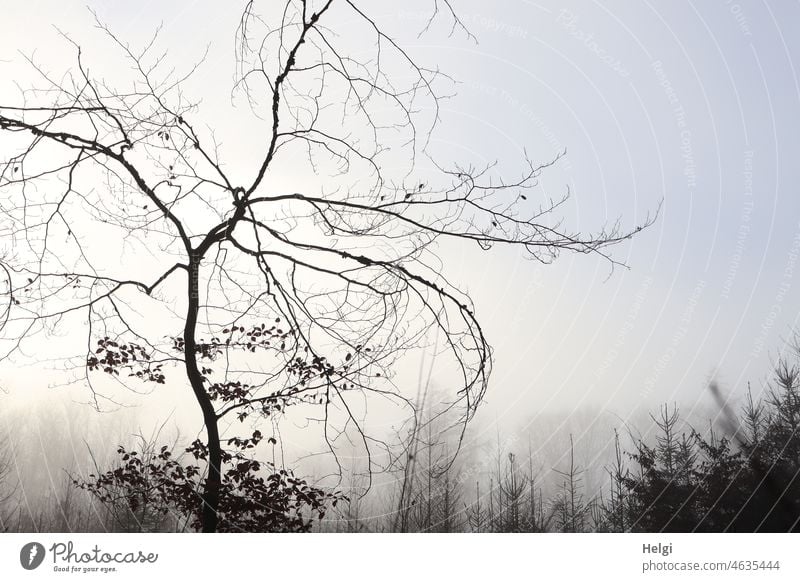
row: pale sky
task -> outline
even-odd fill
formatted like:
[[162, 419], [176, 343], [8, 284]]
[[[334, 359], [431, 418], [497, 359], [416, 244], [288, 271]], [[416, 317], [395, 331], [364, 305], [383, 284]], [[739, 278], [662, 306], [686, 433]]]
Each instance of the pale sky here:
[[[619, 218], [623, 226], [634, 226], [663, 204], [657, 223], [611, 253], [630, 267], [610, 272], [608, 263], [597, 256], [564, 256], [546, 267], [524, 260], [510, 248], [481, 253], [476, 247], [442, 247], [443, 268], [457, 285], [471, 294], [496, 356], [494, 375], [481, 418], [509, 423], [528, 421], [536, 411], [573, 411], [585, 405], [626, 414], [676, 400], [689, 409], [705, 401], [707, 381], [714, 376], [726, 390], [741, 392], [749, 380], [757, 393], [797, 325], [800, 311], [800, 199], [799, 195], [800, 93], [794, 62], [800, 51], [792, 26], [800, 17], [800, 4], [749, 1], [687, 2], [453, 2], [463, 22], [477, 38], [477, 44], [440, 24], [419, 38], [432, 2], [418, 1], [401, 10], [396, 2], [368, 2], [370, 11], [421, 63], [444, 70], [460, 82], [457, 96], [446, 102], [432, 148], [447, 159], [496, 160], [512, 172], [523, 151], [543, 162], [566, 148], [568, 156], [542, 177], [542, 187], [555, 198], [568, 186], [574, 197], [562, 210], [566, 222], [589, 232]], [[162, 46], [178, 69], [198, 59], [209, 44], [210, 55], [188, 90], [202, 100], [203, 121], [217, 124], [229, 157], [246, 166], [252, 140], [245, 121], [226, 115], [233, 65], [233, 37], [242, 2], [126, 2], [87, 2], [120, 38], [141, 44], [163, 22]], [[0, 38], [0, 97], [14, 96], [13, 80], [25, 85], [18, 49], [59, 72], [73, 57], [53, 25], [85, 44], [87, 61], [109, 65], [83, 1], [48, 0], [17, 3], [4, 13]]]

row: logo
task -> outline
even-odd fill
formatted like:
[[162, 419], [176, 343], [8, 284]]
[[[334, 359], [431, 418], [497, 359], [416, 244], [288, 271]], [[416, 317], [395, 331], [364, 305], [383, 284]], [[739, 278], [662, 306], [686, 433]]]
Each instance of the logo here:
[[42, 544], [35, 542], [30, 542], [23, 546], [20, 552], [20, 562], [23, 568], [27, 570], [33, 570], [40, 566], [45, 557], [45, 549]]

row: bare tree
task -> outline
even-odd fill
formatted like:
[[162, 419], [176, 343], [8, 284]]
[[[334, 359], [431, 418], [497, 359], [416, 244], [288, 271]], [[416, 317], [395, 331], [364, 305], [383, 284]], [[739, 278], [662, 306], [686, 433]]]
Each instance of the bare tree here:
[[[392, 527], [395, 531], [440, 532], [460, 531], [464, 522], [461, 501], [463, 475], [459, 467], [455, 466], [453, 456], [449, 451], [454, 443], [448, 441], [448, 428], [453, 421], [434, 409], [426, 409], [425, 402], [429, 397], [426, 391], [417, 409], [418, 415], [411, 427], [404, 455], [395, 462], [398, 478], [396, 484], [395, 505], [393, 509]], [[419, 424], [426, 428], [423, 434], [417, 430]]]
[[569, 465], [565, 470], [555, 470], [556, 473], [562, 477], [561, 489], [555, 499], [553, 511], [556, 517], [560, 531], [574, 533], [585, 531], [586, 516], [591, 514], [594, 504], [594, 500], [586, 501], [583, 494], [583, 469], [575, 465], [574, 452], [574, 444], [572, 435], [570, 433]]
[[523, 505], [526, 493], [532, 490], [526, 476], [521, 474], [517, 465], [517, 457], [512, 453], [508, 453], [508, 460], [506, 474], [498, 478], [498, 484], [500, 497], [505, 503], [502, 517], [503, 531], [518, 532], [523, 530]]
[[[561, 156], [540, 164], [524, 158], [514, 177], [500, 176], [493, 164], [479, 167], [431, 157], [428, 143], [451, 83], [445, 74], [420, 64], [354, 0], [291, 0], [261, 16], [254, 0], [245, 4], [236, 36], [237, 77], [233, 90], [252, 109], [255, 131], [265, 131], [260, 159], [252, 168], [232, 170], [212, 131], [195, 122], [200, 107], [181, 91], [190, 74], [176, 74], [157, 51], [158, 37], [137, 50], [97, 21], [132, 78], [115, 84], [91, 73], [80, 44], [64, 36], [75, 55], [75, 66], [58, 78], [30, 59], [41, 83], [21, 90], [19, 101], [0, 105], [0, 133], [7, 136], [0, 166], [0, 236], [6, 243], [0, 265], [4, 277], [3, 358], [24, 355], [26, 347], [55, 332], [67, 332], [84, 347], [69, 362], [76, 382], [86, 383], [98, 408], [115, 403], [114, 383], [139, 392], [154, 384], [186, 385], [202, 413], [206, 436], [190, 449], [206, 465], [198, 502], [198, 528], [217, 531], [226, 463], [240, 463], [262, 441], [260, 430], [237, 439], [234, 452], [219, 427], [230, 419], [277, 418], [290, 407], [316, 424], [334, 460], [339, 440], [361, 442], [370, 472], [376, 468], [374, 450], [386, 445], [364, 422], [368, 399], [383, 398], [412, 413], [413, 407], [393, 380], [398, 361], [410, 350], [426, 346], [428, 331], [437, 330], [444, 342], [438, 358], [454, 370], [452, 406], [466, 423], [486, 391], [492, 361], [489, 344], [470, 300], [436, 266], [437, 241], [452, 239], [487, 249], [499, 244], [515, 247], [535, 261], [550, 262], [562, 251], [597, 254], [616, 264], [605, 251], [652, 222], [623, 232], [616, 225], [587, 236], [564, 229], [553, 214], [565, 200], [536, 199], [538, 176]], [[451, 19], [454, 32], [464, 28], [447, 2], [435, 5], [432, 17]], [[354, 39], [369, 41], [372, 53], [354, 50]], [[292, 186], [280, 176], [300, 176]]]
[[629, 503], [628, 493], [626, 485], [627, 481], [630, 477], [630, 473], [625, 465], [618, 432], [615, 428], [614, 433], [614, 453], [612, 461], [606, 468], [610, 483], [609, 500], [603, 506], [605, 517], [605, 523], [609, 530], [615, 532], [625, 532], [628, 525]]
[[0, 532], [8, 531], [10, 527], [10, 523], [11, 513], [8, 506], [16, 490], [16, 485], [12, 483], [12, 467], [11, 450], [9, 446], [8, 439], [5, 435], [0, 434]]

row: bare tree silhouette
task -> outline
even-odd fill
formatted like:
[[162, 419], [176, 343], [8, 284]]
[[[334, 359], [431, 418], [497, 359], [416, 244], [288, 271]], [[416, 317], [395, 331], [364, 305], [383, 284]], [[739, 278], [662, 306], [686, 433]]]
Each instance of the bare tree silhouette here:
[[7, 436], [0, 434], [0, 532], [5, 532], [9, 530], [10, 514], [8, 510], [7, 504], [13, 495], [16, 487], [11, 481], [12, 476], [12, 461]]
[[[624, 231], [615, 224], [588, 236], [566, 230], [553, 216], [565, 198], [535, 202], [537, 178], [560, 157], [540, 164], [524, 158], [515, 177], [502, 177], [494, 164], [478, 167], [432, 158], [427, 147], [451, 80], [440, 71], [420, 65], [356, 1], [285, 1], [276, 19], [258, 14], [254, 0], [246, 3], [236, 35], [237, 78], [232, 91], [251, 107], [255, 123], [268, 126], [258, 164], [244, 172], [231, 170], [212, 132], [193, 120], [200, 108], [181, 89], [199, 64], [183, 76], [170, 70], [156, 48], [158, 37], [136, 50], [96, 20], [132, 77], [122, 85], [92, 75], [80, 44], [65, 36], [76, 57], [74, 68], [57, 78], [30, 59], [42, 82], [21, 91], [19, 102], [0, 105], [0, 135], [6, 136], [0, 169], [0, 237], [5, 241], [0, 266], [4, 275], [3, 358], [23, 357], [33, 341], [42, 355], [44, 337], [62, 331], [83, 336], [81, 353], [68, 363], [90, 390], [97, 408], [115, 402], [112, 382], [140, 392], [150, 384], [186, 385], [202, 412], [206, 437], [189, 450], [207, 465], [198, 495], [198, 522], [203, 531], [218, 530], [225, 463], [239, 463], [262, 439], [261, 431], [230, 439], [220, 433], [222, 421], [280, 417], [290, 407], [318, 425], [334, 460], [339, 439], [360, 441], [373, 471], [376, 448], [388, 446], [364, 427], [365, 399], [384, 398], [412, 413], [413, 406], [394, 381], [396, 364], [408, 351], [425, 346], [428, 331], [436, 329], [443, 341], [438, 360], [456, 371], [451, 406], [466, 423], [485, 393], [491, 368], [491, 351], [470, 299], [436, 267], [437, 242], [449, 239], [488, 248], [509, 244], [536, 261], [550, 262], [562, 251], [594, 253], [617, 265], [605, 251], [652, 222]], [[435, 2], [431, 18], [448, 18], [454, 32], [465, 29], [447, 2]], [[369, 42], [370, 52], [354, 52], [353, 39]], [[302, 177], [286, 187], [286, 175]]]

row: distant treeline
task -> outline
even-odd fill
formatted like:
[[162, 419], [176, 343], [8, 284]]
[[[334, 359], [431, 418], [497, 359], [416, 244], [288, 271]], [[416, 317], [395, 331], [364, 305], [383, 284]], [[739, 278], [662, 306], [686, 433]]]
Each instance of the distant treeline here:
[[[677, 406], [664, 405], [651, 415], [652, 425], [644, 436], [635, 436], [630, 428], [615, 431], [603, 486], [587, 491], [586, 470], [577, 463], [573, 439], [548, 484], [535, 468], [531, 451], [511, 451], [517, 443], [499, 444], [487, 466], [485, 453], [479, 470], [465, 462], [453, 462], [452, 446], [431, 422], [411, 434], [411, 445], [396, 462], [393, 477], [368, 499], [352, 493], [322, 513], [318, 506], [305, 512], [306, 497], [317, 490], [288, 475], [290, 487], [265, 475], [266, 482], [245, 483], [234, 474], [229, 493], [242, 507], [227, 531], [243, 531], [256, 524], [282, 531], [376, 532], [792, 532], [800, 529], [800, 369], [783, 361], [776, 366], [774, 380], [761, 398], [754, 399], [748, 389], [745, 405], [733, 410], [712, 385], [718, 404], [718, 416], [701, 432], [682, 420]], [[64, 472], [35, 504], [13, 481], [13, 460], [0, 441], [0, 531], [193, 531], [191, 500], [197, 482], [186, 477], [163, 486], [179, 465], [161, 444], [140, 438], [133, 458], [130, 449], [101, 475], [100, 470], [80, 487]], [[270, 520], [256, 519], [259, 509], [248, 496], [263, 489], [269, 494]], [[281, 500], [287, 516], [276, 516], [275, 499]], [[176, 487], [187, 491], [181, 503], [176, 502]], [[184, 456], [174, 441], [168, 448]]]
[[363, 516], [356, 500], [332, 529], [339, 531], [462, 532], [792, 532], [800, 529], [800, 370], [782, 361], [776, 368], [774, 382], [762, 398], [754, 400], [749, 390], [744, 408], [732, 411], [712, 385], [718, 403], [717, 430], [711, 425], [702, 433], [682, 421], [677, 406], [664, 405], [651, 416], [654, 426], [648, 438], [625, 436], [632, 444], [622, 446], [619, 432], [615, 434], [612, 461], [606, 468], [606, 487], [590, 495], [584, 490], [584, 470], [576, 464], [572, 438], [565, 467], [557, 471], [559, 488], [546, 496], [530, 456], [522, 460], [512, 450], [500, 453], [493, 474], [464, 479], [463, 472], [443, 467], [430, 459], [435, 443], [421, 439], [410, 472], [406, 470], [398, 488], [403, 490], [395, 511], [379, 519]]

